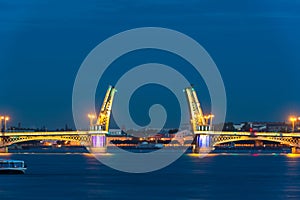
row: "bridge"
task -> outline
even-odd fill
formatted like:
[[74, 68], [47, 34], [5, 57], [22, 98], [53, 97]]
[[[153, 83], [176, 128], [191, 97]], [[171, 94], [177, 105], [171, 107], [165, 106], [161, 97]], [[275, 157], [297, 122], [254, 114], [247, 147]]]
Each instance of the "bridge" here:
[[[193, 87], [188, 87], [184, 89], [186, 96], [189, 108], [191, 128], [196, 142], [193, 148], [193, 152], [197, 152], [209, 150], [213, 147], [221, 144], [240, 141], [258, 140], [261, 141], [270, 141], [291, 146], [294, 152], [300, 147], [300, 133], [287, 133], [253, 132], [230, 132], [212, 131], [212, 120], [215, 115], [204, 115], [197, 95]], [[107, 91], [101, 108], [95, 124], [93, 121], [97, 117], [89, 114], [90, 122], [90, 131], [53, 132], [3, 132], [0, 138], [0, 152], [4, 152], [7, 151], [7, 147], [13, 144], [23, 142], [37, 140], [35, 141], [48, 140], [73, 141], [78, 142], [82, 145], [86, 146], [93, 152], [105, 152], [107, 145], [107, 139], [106, 135], [109, 129], [109, 125], [112, 106], [116, 90], [114, 87], [110, 86]]]
[[37, 140], [62, 140], [79, 142], [83, 144], [83, 145], [87, 145], [90, 141], [90, 137], [88, 137], [88, 132], [73, 131], [71, 132], [6, 132], [2, 137], [1, 135], [2, 141], [2, 145], [5, 146], [9, 146], [13, 144], [23, 142]]
[[[299, 149], [300, 147], [300, 134], [298, 133], [288, 133], [266, 132], [227, 132], [207, 131], [197, 131], [199, 132], [195, 132], [196, 138], [196, 143], [197, 143], [196, 147], [201, 148], [205, 147], [208, 148], [216, 146], [221, 144], [234, 142], [241, 141], [269, 141], [278, 143], [286, 145], [291, 147], [293, 152], [295, 153], [298, 147]], [[194, 151], [198, 152], [200, 149]]]
[[205, 151], [209, 151], [213, 147], [221, 144], [240, 141], [247, 141], [251, 140], [260, 141], [269, 141], [287, 145], [291, 147], [293, 152], [296, 152], [297, 148], [300, 148], [300, 133], [288, 133], [266, 132], [229, 132], [213, 131], [211, 121], [214, 116], [212, 115], [204, 115], [199, 101], [196, 93], [193, 87], [189, 87], [185, 89], [187, 101], [189, 105], [190, 117], [191, 121], [192, 131], [195, 136], [196, 145], [194, 147], [194, 152], [200, 152], [201, 150]]
[[3, 132], [0, 137], [0, 152], [7, 152], [7, 147], [13, 144], [22, 142], [31, 141], [51, 140], [72, 141], [78, 142], [82, 145], [88, 147], [91, 151], [96, 152], [105, 152], [107, 144], [106, 135], [108, 133], [110, 117], [112, 105], [116, 90], [114, 87], [110, 86], [107, 91], [100, 111], [97, 120], [95, 124], [91, 122], [90, 131], [82, 131], [60, 132]]

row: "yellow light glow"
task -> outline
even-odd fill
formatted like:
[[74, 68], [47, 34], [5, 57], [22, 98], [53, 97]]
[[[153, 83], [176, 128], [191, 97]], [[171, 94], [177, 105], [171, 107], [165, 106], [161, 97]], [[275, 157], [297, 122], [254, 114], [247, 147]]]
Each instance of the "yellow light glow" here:
[[8, 116], [0, 116], [1, 121], [2, 120], [9, 121], [10, 119], [10, 117]]
[[286, 154], [287, 157], [292, 158], [299, 158], [300, 156], [300, 154]]
[[13, 154], [9, 153], [0, 153], [0, 156], [11, 156]]
[[93, 119], [97, 118], [96, 117], [96, 115], [92, 114], [88, 114], [88, 118]]
[[196, 157], [200, 158], [207, 157], [214, 157], [219, 155], [217, 154], [210, 153], [208, 154], [194, 153], [189, 153], [191, 154], [186, 154], [190, 157]]
[[293, 116], [291, 118], [290, 116], [290, 121], [293, 122], [297, 121], [297, 118]]
[[94, 157], [94, 155], [90, 153], [83, 153], [84, 156], [89, 157]]
[[205, 115], [204, 118], [207, 119], [214, 118], [216, 116], [212, 114], [208, 115]]

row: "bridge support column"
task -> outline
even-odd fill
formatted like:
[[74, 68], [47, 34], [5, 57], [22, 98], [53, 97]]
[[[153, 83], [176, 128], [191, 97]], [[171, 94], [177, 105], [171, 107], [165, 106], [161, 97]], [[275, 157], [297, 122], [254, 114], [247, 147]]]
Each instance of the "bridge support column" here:
[[213, 148], [211, 144], [212, 143], [211, 140], [211, 136], [207, 135], [197, 135], [196, 138], [196, 143], [193, 147], [193, 153], [209, 153], [212, 149]]
[[6, 147], [1, 147], [0, 149], [0, 153], [8, 153], [8, 148]]
[[105, 134], [100, 134], [98, 135], [94, 134], [96, 135], [91, 135], [91, 142], [90, 149], [92, 153], [103, 153], [107, 152], [107, 139]]
[[300, 150], [296, 147], [292, 147], [291, 150], [292, 150], [291, 153], [294, 154], [300, 154]]

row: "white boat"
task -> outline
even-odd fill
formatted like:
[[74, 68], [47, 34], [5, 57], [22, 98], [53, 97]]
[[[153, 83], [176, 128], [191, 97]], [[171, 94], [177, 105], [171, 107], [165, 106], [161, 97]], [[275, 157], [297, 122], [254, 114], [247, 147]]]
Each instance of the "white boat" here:
[[0, 174], [24, 174], [26, 169], [27, 169], [24, 161], [16, 160], [0, 160]]

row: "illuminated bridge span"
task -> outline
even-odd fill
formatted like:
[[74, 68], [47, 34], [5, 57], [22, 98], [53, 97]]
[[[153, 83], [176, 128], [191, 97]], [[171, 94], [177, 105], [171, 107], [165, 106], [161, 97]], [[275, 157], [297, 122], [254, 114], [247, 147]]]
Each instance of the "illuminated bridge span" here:
[[106, 145], [106, 137], [107, 131], [74, 131], [72, 132], [17, 132], [13, 133], [7, 132], [4, 135], [0, 136], [0, 148], [6, 147], [11, 145], [13, 144], [30, 141], [55, 140], [60, 141], [70, 141], [77, 142], [82, 145], [92, 148], [98, 148], [99, 152], [105, 151]]
[[13, 144], [23, 142], [37, 140], [35, 141], [46, 140], [50, 140], [73, 141], [78, 142], [81, 144], [89, 147], [93, 151], [98, 152], [102, 152], [106, 150], [106, 135], [108, 132], [109, 122], [114, 96], [116, 91], [114, 87], [110, 86], [107, 91], [100, 111], [97, 120], [96, 124], [90, 123], [90, 131], [84, 131], [62, 132], [5, 132], [0, 135], [0, 145], [1, 151], [6, 151], [4, 148]]
[[[240, 141], [258, 140], [263, 141], [269, 141], [276, 142], [290, 146], [295, 148], [293, 150], [300, 147], [300, 133], [282, 133], [260, 132], [224, 132], [212, 131], [212, 126], [211, 122], [214, 115], [204, 115], [194, 88], [189, 87], [185, 89], [186, 96], [189, 106], [191, 123], [193, 134], [197, 137], [195, 138], [196, 144], [193, 151], [198, 152], [201, 150], [209, 150], [213, 147], [221, 144]], [[210, 118], [210, 124], [208, 123]]]
[[[75, 132], [27, 132], [5, 133], [5, 136], [1, 136], [1, 138], [2, 142], [0, 144], [0, 148], [2, 143], [2, 148], [3, 146], [9, 146], [13, 144], [23, 142], [37, 140], [35, 141], [44, 140], [52, 140], [71, 141], [78, 142], [83, 145], [87, 145], [91, 144], [91, 134], [88, 132], [73, 131]], [[105, 132], [102, 133], [105, 134]]]
[[[194, 134], [196, 143], [193, 150], [196, 152], [202, 149], [210, 149], [214, 146], [226, 143], [239, 141], [256, 140], [277, 142], [283, 144], [296, 148], [300, 148], [300, 133], [279, 133], [259, 132], [255, 133], [251, 132], [224, 132], [212, 131], [212, 120], [215, 115], [204, 115], [194, 88], [188, 86], [185, 90], [190, 113], [190, 121], [193, 133]], [[0, 134], [0, 149], [11, 145], [17, 143], [36, 140], [38, 141], [45, 140], [50, 140], [73, 141], [78, 142], [82, 145], [88, 146], [92, 151], [99, 152], [106, 151], [107, 141], [106, 134], [108, 133], [109, 123], [113, 100], [116, 91], [115, 88], [110, 86], [107, 91], [100, 111], [97, 120], [95, 115], [89, 115], [90, 120], [90, 131], [58, 132], [8, 132]], [[95, 118], [97, 123], [92, 122]]]
[[256, 140], [265, 141], [269, 141], [276, 142], [294, 147], [299, 147], [300, 149], [300, 134], [298, 133], [288, 133], [266, 132], [223, 132], [203, 131], [199, 131], [194, 133], [198, 136], [198, 139], [201, 138], [200, 140], [205, 138], [209, 138], [209, 140], [212, 146], [216, 146], [217, 145], [231, 142], [242, 141]]

